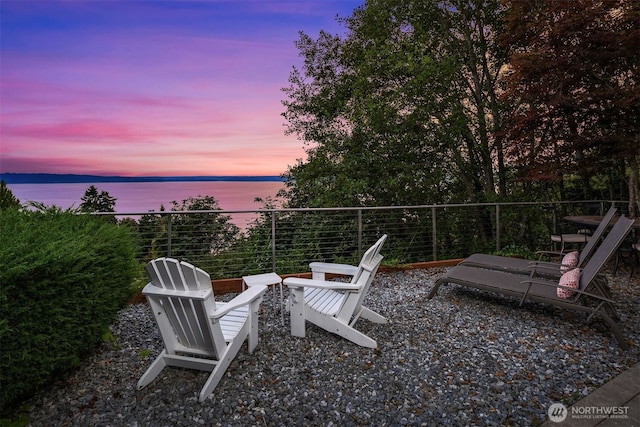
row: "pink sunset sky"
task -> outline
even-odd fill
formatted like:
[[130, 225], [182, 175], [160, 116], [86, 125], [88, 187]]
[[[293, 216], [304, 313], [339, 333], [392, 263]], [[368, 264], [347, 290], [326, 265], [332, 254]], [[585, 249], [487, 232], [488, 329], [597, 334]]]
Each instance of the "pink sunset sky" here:
[[344, 27], [336, 21], [336, 16], [349, 17], [355, 8], [364, 4], [364, 0], [329, 0], [143, 1], [131, 0], [79, 1], [1, 0], [0, 5], [0, 172], [60, 173], [134, 176], [177, 175], [279, 175], [305, 155], [302, 142], [294, 136], [285, 136], [282, 100], [292, 67], [302, 63], [294, 44], [301, 30], [315, 39], [321, 30], [344, 34]]

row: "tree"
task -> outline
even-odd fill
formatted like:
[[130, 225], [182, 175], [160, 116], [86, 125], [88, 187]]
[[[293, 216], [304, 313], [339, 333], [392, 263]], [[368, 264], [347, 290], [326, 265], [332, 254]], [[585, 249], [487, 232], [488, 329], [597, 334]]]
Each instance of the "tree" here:
[[231, 220], [231, 216], [213, 212], [209, 212], [182, 214], [183, 211], [213, 211], [221, 209], [214, 196], [198, 196], [185, 199], [180, 203], [173, 201], [171, 211], [177, 212], [169, 217], [171, 222], [171, 255], [176, 258], [185, 257], [191, 259], [195, 256], [200, 256], [220, 253], [231, 246], [238, 237], [240, 230]]
[[[167, 255], [167, 247], [168, 241], [166, 236], [167, 232], [166, 225], [166, 221], [159, 215], [152, 212], [141, 216], [137, 224], [139, 243], [141, 250], [141, 257], [143, 262], [147, 262], [158, 257]], [[164, 211], [164, 206], [161, 206], [160, 211]]]
[[288, 132], [297, 134], [307, 145], [307, 161], [300, 160], [284, 174], [289, 180], [286, 193], [291, 206], [342, 206], [418, 204], [449, 201], [481, 201], [508, 192], [499, 131], [504, 108], [499, 99], [498, 77], [507, 52], [496, 44], [496, 38], [504, 10], [497, 0], [452, 1], [431, 1], [371, 0], [355, 11], [353, 16], [343, 20], [349, 31], [345, 39], [321, 31], [317, 41], [301, 32], [297, 46], [304, 61], [303, 69], [294, 68], [290, 76], [284, 116], [288, 123]]
[[92, 184], [85, 192], [85, 193], [81, 199], [82, 201], [79, 210], [86, 213], [97, 212], [115, 212], [116, 198], [111, 196], [107, 191], [102, 191], [98, 194], [98, 189]]
[[0, 180], [0, 210], [11, 209], [16, 208], [20, 208], [21, 206], [19, 199], [17, 199], [9, 188], [4, 180]]
[[640, 2], [624, 0], [543, 0], [527, 2], [508, 0], [509, 13], [501, 43], [510, 47], [510, 67], [505, 98], [515, 105], [506, 127], [506, 134], [509, 141], [509, 153], [520, 165], [523, 178], [557, 180], [562, 184], [566, 175], [577, 174], [581, 179], [584, 197], [588, 197], [590, 180], [602, 171], [614, 171], [620, 163], [627, 165], [631, 216], [640, 211], [638, 167], [640, 156], [640, 95], [639, 79], [640, 51], [637, 44], [640, 39]]

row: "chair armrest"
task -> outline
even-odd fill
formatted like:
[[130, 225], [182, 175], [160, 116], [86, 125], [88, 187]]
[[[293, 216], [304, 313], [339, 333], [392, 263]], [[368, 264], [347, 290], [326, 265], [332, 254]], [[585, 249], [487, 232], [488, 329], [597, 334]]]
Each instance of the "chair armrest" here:
[[199, 290], [188, 291], [162, 288], [154, 285], [150, 282], [143, 288], [142, 293], [146, 296], [158, 296], [180, 298], [192, 299], [199, 300], [203, 300], [209, 297], [213, 291], [211, 288], [207, 288]]
[[546, 256], [549, 257], [554, 256], [560, 258], [564, 256], [566, 254], [559, 251], [550, 251], [540, 250], [535, 252], [539, 257], [539, 261], [542, 256]]
[[325, 273], [339, 274], [353, 276], [357, 272], [358, 268], [357, 266], [349, 265], [345, 264], [331, 263], [317, 262], [313, 262], [309, 264], [309, 266], [312, 272]]
[[566, 268], [565, 272], [578, 268], [582, 271], [582, 268], [581, 268], [574, 266], [557, 263], [551, 263], [536, 261], [534, 261], [529, 264], [528, 268], [530, 271], [530, 278], [538, 276], [550, 275], [554, 273], [560, 276], [565, 273], [560, 269], [564, 266]]
[[554, 262], [537, 260], [533, 260], [529, 262], [529, 268], [541, 267], [548, 268], [552, 268], [559, 269], [562, 263]]
[[326, 281], [302, 278], [291, 277], [284, 279], [283, 284], [291, 288], [305, 287], [325, 289], [342, 290], [353, 291], [360, 290], [361, 286], [356, 284], [333, 281]]
[[[551, 272], [560, 273], [562, 264], [550, 262], [540, 261], [531, 261], [528, 266], [528, 268], [532, 273], [534, 275], [540, 270]], [[571, 269], [575, 268], [577, 267], [565, 266]]]
[[614, 303], [614, 301], [601, 295], [592, 293], [566, 286], [560, 285], [557, 283], [548, 282], [544, 281], [530, 280], [526, 280], [521, 282], [521, 284], [528, 284], [529, 288], [534, 284], [550, 287], [561, 288], [571, 290], [579, 294], [584, 295], [610, 303]]
[[267, 286], [263, 285], [255, 285], [250, 287], [235, 297], [227, 303], [217, 305], [217, 309], [208, 315], [212, 319], [217, 319], [227, 314], [231, 311], [238, 308], [249, 305], [261, 297], [267, 291]]

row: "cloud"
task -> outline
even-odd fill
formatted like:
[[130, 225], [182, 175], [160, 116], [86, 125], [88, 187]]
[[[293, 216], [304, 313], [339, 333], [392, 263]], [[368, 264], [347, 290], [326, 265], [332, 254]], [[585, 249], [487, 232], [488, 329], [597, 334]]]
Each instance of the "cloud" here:
[[83, 174], [87, 173], [86, 163], [83, 159], [73, 158], [56, 158], [54, 163], [49, 157], [35, 156], [37, 157], [17, 157], [0, 155], [0, 170], [5, 173], [17, 173], [27, 171], [37, 173], [60, 173]]
[[281, 99], [292, 67], [301, 61], [294, 46], [299, 30], [336, 29], [335, 13], [346, 14], [363, 1], [336, 1], [271, 1], [145, 2], [141, 1], [75, 2], [41, 1], [36, 8], [31, 2], [0, 1], [0, 96], [2, 100], [0, 129], [3, 171], [141, 174], [279, 174], [304, 154], [302, 143], [293, 136], [284, 136]]

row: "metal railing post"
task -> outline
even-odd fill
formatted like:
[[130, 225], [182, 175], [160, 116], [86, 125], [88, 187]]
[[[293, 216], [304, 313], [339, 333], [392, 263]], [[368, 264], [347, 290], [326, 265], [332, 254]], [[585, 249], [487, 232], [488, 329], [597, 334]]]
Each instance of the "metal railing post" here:
[[500, 234], [501, 225], [500, 222], [500, 215], [501, 213], [500, 208], [500, 204], [496, 204], [496, 231], [495, 229], [496, 237], [496, 251], [500, 251], [501, 247]]
[[172, 252], [172, 216], [170, 213], [167, 217], [167, 256], [171, 258]]
[[432, 245], [433, 257], [433, 261], [437, 261], [438, 260], [437, 255], [437, 231], [436, 218], [437, 220], [436, 213], [436, 208], [435, 206], [431, 208], [432, 212]]
[[358, 259], [361, 259], [362, 255], [362, 236], [363, 232], [362, 225], [362, 209], [358, 209], [357, 213], [358, 221]]
[[272, 251], [272, 272], [276, 272], [277, 261], [276, 256], [276, 212], [272, 210], [271, 221], [271, 229]]

